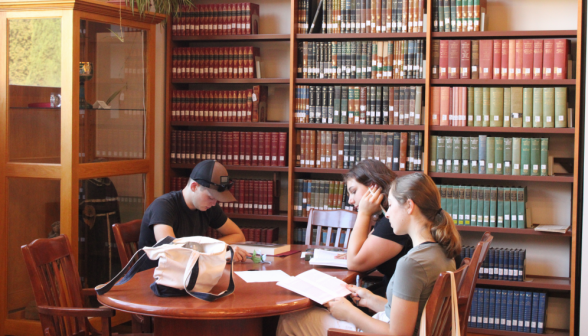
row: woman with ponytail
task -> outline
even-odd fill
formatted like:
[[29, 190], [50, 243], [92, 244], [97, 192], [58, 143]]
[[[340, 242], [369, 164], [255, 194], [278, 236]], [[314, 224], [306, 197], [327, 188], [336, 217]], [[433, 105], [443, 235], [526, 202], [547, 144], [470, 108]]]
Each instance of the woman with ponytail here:
[[[327, 335], [328, 328], [337, 328], [378, 334], [397, 335], [418, 335], [418, 327], [423, 309], [432, 291], [439, 274], [446, 271], [455, 271], [456, 267], [454, 258], [461, 253], [461, 239], [450, 215], [440, 207], [440, 195], [431, 177], [421, 173], [414, 173], [398, 178], [392, 183], [388, 196], [389, 205], [386, 215], [395, 233], [400, 235], [409, 234], [414, 246], [407, 254], [398, 260], [395, 272], [387, 287], [386, 299], [376, 295], [364, 288], [348, 285], [355, 303], [361, 307], [366, 307], [378, 313], [371, 317], [365, 314], [357, 307], [344, 298], [338, 298], [325, 304], [327, 309], [317, 308], [282, 316], [279, 323], [277, 335]], [[369, 202], [377, 202], [379, 198], [370, 195]]]

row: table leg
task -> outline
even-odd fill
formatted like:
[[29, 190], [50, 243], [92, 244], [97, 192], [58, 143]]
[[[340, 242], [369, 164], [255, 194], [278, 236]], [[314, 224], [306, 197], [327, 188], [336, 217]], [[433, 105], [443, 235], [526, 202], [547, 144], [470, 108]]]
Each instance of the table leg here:
[[200, 320], [178, 319], [154, 318], [154, 336], [176, 336], [180, 335], [184, 336], [195, 335], [201, 336], [205, 335], [224, 336], [233, 336], [237, 335], [244, 336], [262, 336], [262, 318], [221, 320]]

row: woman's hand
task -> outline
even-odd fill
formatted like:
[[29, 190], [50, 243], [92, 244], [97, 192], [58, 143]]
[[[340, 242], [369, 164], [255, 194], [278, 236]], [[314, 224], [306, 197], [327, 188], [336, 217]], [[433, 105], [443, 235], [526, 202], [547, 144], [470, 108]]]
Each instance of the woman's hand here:
[[352, 305], [353, 304], [343, 297], [340, 297], [326, 303], [325, 304], [332, 316], [339, 320], [348, 321], [350, 312], [357, 309], [357, 308]]
[[380, 211], [380, 205], [383, 200], [384, 196], [381, 192], [381, 188], [373, 186], [368, 189], [368, 190], [362, 197], [359, 203], [358, 208], [358, 212], [362, 212], [371, 216], [371, 215]]
[[347, 259], [347, 254], [345, 253], [339, 253], [341, 254], [337, 254], [335, 257], [335, 259]]
[[246, 252], [246, 251], [238, 247], [234, 247], [234, 256], [233, 261], [236, 262], [242, 262], [246, 261], [247, 257], [247, 256], [251, 256], [251, 254]]
[[349, 284], [346, 286], [348, 290], [352, 292], [351, 295], [352, 300], [354, 301], [356, 305], [363, 307], [369, 307], [369, 302], [371, 298], [374, 294], [366, 288], [360, 287], [353, 285]]

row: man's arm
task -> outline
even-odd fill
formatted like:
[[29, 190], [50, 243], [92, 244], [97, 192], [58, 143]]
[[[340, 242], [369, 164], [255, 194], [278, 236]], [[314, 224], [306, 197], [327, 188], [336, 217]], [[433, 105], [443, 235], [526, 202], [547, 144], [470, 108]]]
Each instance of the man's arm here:
[[173, 238], [177, 237], [175, 235], [172, 227], [168, 225], [164, 224], [157, 224], [153, 225], [153, 230], [156, 242], [168, 236], [175, 237]]
[[218, 239], [230, 244], [241, 242], [245, 242], [245, 237], [241, 230], [231, 219], [227, 218], [227, 220], [221, 227], [217, 229], [224, 237]]

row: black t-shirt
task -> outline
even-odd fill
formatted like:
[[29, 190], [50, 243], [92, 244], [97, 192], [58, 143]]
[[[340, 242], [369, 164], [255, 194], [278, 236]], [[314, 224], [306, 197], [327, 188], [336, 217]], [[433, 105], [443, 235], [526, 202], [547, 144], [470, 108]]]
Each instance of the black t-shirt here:
[[190, 210], [185, 201], [181, 190], [165, 194], [155, 200], [147, 209], [143, 217], [138, 245], [139, 249], [145, 246], [153, 246], [156, 242], [152, 225], [163, 224], [171, 226], [177, 238], [191, 236], [201, 236], [206, 234], [208, 227], [217, 229], [224, 225], [228, 218], [218, 204], [205, 211], [195, 210]]
[[388, 219], [382, 216], [376, 223], [373, 230], [372, 235], [395, 242], [403, 246], [402, 250], [394, 257], [388, 260], [375, 268], [380, 272], [385, 275], [386, 279], [389, 280], [395, 272], [397, 261], [406, 254], [413, 246], [412, 241], [409, 235], [396, 235], [393, 230]]

